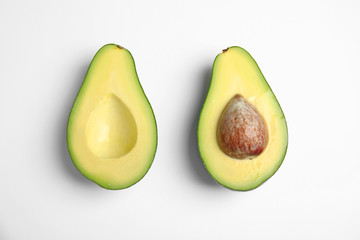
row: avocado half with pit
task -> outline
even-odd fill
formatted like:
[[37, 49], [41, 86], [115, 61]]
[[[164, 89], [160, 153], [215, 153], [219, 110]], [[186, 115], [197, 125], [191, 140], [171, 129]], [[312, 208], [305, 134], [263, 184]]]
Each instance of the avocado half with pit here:
[[200, 155], [206, 168], [212, 177], [220, 184], [231, 189], [243, 191], [254, 189], [271, 177], [279, 168], [286, 154], [288, 142], [288, 134], [286, 121], [282, 110], [275, 96], [255, 61], [247, 51], [239, 47], [230, 47], [218, 55], [214, 61], [211, 81], [207, 96], [200, 115], [198, 130], [198, 144]]
[[129, 51], [124, 48], [114, 44], [109, 44], [102, 47], [96, 54], [91, 63], [85, 78], [74, 103], [68, 120], [67, 137], [68, 149], [73, 163], [84, 176], [107, 189], [121, 189], [126, 188], [136, 183], [145, 176], [153, 161], [157, 146], [157, 128], [153, 111], [138, 79], [133, 58]]

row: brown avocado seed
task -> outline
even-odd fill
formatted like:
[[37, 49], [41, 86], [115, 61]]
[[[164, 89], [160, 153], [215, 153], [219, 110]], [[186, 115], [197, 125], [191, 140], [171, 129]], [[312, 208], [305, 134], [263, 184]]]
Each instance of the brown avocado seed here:
[[217, 131], [217, 142], [224, 153], [233, 158], [240, 159], [252, 159], [261, 153], [266, 147], [268, 139], [268, 132], [263, 118], [260, 114], [245, 98], [238, 94], [237, 93], [230, 101], [225, 108], [219, 120]]

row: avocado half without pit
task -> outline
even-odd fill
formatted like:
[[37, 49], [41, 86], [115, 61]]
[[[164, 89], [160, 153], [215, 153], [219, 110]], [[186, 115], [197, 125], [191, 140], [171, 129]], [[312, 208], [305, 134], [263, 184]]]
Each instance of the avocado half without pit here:
[[91, 63], [85, 78], [74, 103], [68, 120], [67, 137], [68, 148], [72, 161], [81, 173], [90, 180], [107, 189], [121, 189], [126, 188], [136, 183], [145, 176], [153, 161], [157, 146], [157, 128], [153, 111], [138, 79], [133, 58], [129, 51], [124, 48], [114, 44], [109, 44], [102, 47], [96, 54]]
[[287, 151], [288, 139], [287, 124], [282, 110], [275, 96], [255, 61], [247, 51], [239, 47], [230, 47], [218, 55], [214, 61], [211, 81], [207, 96], [200, 115], [198, 130], [198, 145], [200, 154], [204, 164], [209, 173], [217, 182], [226, 187], [235, 190], [244, 191], [253, 189], [259, 186], [273, 175], [279, 168], [283, 161]]

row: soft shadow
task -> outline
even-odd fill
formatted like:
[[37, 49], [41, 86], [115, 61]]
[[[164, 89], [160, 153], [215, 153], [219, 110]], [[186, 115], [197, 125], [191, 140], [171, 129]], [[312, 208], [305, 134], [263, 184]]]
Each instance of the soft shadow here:
[[89, 187], [96, 186], [89, 180], [84, 177], [77, 169], [73, 163], [70, 157], [67, 146], [66, 137], [68, 118], [73, 104], [87, 72], [89, 65], [88, 61], [87, 63], [83, 63], [83, 65], [77, 68], [78, 70], [74, 71], [73, 77], [66, 94], [62, 100], [64, 104], [59, 114], [58, 131], [55, 137], [57, 142], [56, 141], [56, 146], [58, 146], [58, 151], [59, 155], [60, 165], [67, 176], [72, 179], [76, 182]]
[[201, 91], [197, 94], [197, 98], [194, 102], [195, 107], [193, 112], [191, 116], [191, 123], [188, 134], [188, 145], [187, 145], [189, 164], [196, 178], [203, 184], [216, 187], [216, 186], [220, 186], [210, 175], [206, 169], [200, 156], [198, 148], [197, 134], [199, 117], [210, 85], [212, 71], [212, 67], [206, 67], [203, 71], [199, 80], [200, 86]]

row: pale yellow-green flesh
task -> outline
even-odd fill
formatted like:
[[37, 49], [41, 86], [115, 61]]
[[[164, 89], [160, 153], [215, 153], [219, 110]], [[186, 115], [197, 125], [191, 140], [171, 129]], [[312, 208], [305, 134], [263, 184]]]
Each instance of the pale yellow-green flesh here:
[[114, 189], [119, 189], [127, 187], [137, 182], [145, 175], [153, 160], [157, 143], [157, 133], [155, 119], [151, 108], [145, 96], [138, 80], [132, 56], [127, 50], [112, 44], [103, 47], [96, 55], [90, 66], [82, 87], [75, 102], [69, 119], [68, 130], [68, 143], [69, 151], [73, 161], [79, 170], [87, 177], [105, 188]]
[[[287, 130], [286, 121], [282, 111], [275, 97], [254, 60], [246, 51], [238, 47], [232, 47], [225, 52], [218, 55], [214, 63], [211, 85], [199, 120], [198, 137], [200, 153], [206, 167], [211, 175], [221, 184], [232, 189], [239, 190], [247, 190], [255, 188], [274, 174], [281, 164], [285, 155], [287, 147]], [[246, 98], [259, 112], [264, 118], [268, 131], [269, 138], [267, 146], [261, 154], [251, 160], [241, 160], [230, 157], [222, 152], [217, 142], [216, 136], [218, 121], [226, 105], [237, 93]]]

